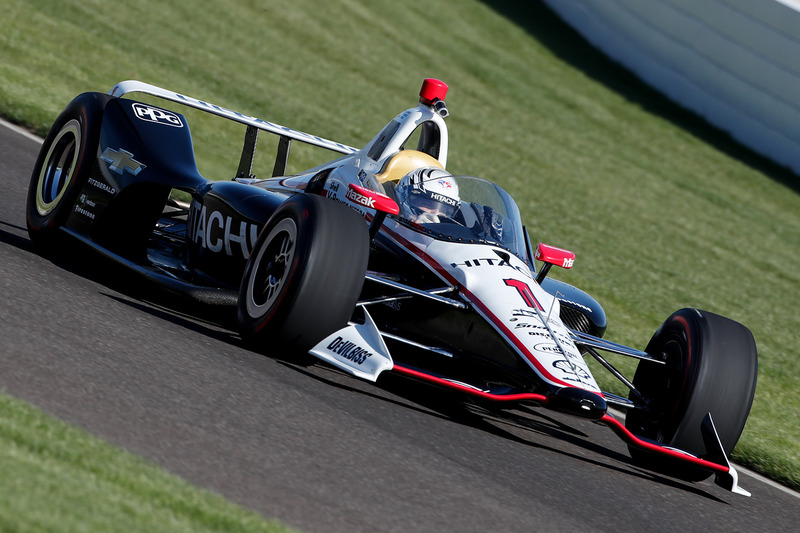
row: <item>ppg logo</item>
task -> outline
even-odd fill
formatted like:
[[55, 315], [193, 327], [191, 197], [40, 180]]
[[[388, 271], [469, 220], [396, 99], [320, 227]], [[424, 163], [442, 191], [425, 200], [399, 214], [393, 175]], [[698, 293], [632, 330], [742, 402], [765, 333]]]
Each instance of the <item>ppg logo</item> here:
[[183, 123], [178, 115], [174, 113], [139, 103], [133, 103], [132, 107], [137, 117], [142, 120], [177, 127], [182, 127]]

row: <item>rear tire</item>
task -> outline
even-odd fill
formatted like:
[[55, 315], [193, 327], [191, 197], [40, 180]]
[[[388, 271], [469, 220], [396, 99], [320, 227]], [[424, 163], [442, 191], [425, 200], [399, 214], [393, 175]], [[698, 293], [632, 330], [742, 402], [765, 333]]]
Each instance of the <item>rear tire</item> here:
[[[702, 421], [707, 413], [711, 414], [726, 455], [730, 454], [741, 434], [750, 411], [755, 391], [757, 378], [757, 350], [753, 335], [745, 326], [719, 315], [694, 309], [682, 309], [669, 317], [656, 332], [646, 348], [646, 352], [667, 362], [664, 366], [641, 360], [634, 377], [633, 385], [649, 401], [647, 410], [631, 410], [626, 418], [626, 427], [635, 434], [691, 453], [701, 457], [707, 453], [700, 429]], [[710, 476], [710, 472], [686, 466], [683, 462], [665, 459], [632, 447], [630, 451], [635, 463], [688, 481], [699, 481]]]
[[363, 286], [369, 253], [369, 240], [367, 227], [363, 218], [347, 207], [319, 196], [308, 194], [298, 194], [281, 205], [271, 217], [261, 232], [245, 270], [241, 284], [238, 302], [238, 316], [243, 339], [263, 350], [277, 348], [306, 352], [325, 337], [347, 325]]
[[111, 97], [101, 93], [84, 93], [76, 98], [66, 107], [55, 121], [42, 146], [32, 173], [27, 197], [26, 214], [28, 232], [32, 242], [46, 251], [56, 251], [58, 229], [65, 223], [71, 212], [79, 192], [91, 173], [91, 169], [97, 160], [97, 151], [103, 112], [106, 104]]

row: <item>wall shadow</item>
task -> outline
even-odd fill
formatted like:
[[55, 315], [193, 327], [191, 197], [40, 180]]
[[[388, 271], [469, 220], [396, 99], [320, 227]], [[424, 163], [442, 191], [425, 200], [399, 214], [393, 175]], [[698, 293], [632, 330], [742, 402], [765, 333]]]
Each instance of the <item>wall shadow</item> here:
[[636, 75], [595, 48], [540, 0], [481, 0], [485, 4], [520, 27], [545, 46], [556, 56], [594, 80], [604, 85], [646, 111], [669, 121], [725, 154], [768, 176], [796, 193], [800, 194], [800, 177], [791, 170], [760, 155], [732, 138], [729, 134], [707, 122], [703, 117], [675, 103], [639, 79]]

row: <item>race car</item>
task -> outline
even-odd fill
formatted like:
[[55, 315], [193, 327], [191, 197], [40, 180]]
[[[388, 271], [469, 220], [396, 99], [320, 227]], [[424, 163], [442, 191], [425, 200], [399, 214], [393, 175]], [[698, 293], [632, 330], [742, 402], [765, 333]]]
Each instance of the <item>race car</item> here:
[[[582, 290], [548, 276], [551, 267], [572, 268], [575, 253], [543, 242], [533, 246], [513, 198], [494, 182], [479, 178], [448, 172], [447, 85], [438, 79], [425, 79], [416, 105], [395, 116], [365, 147], [359, 149], [135, 80], [118, 83], [108, 94], [89, 92], [77, 96], [57, 118], [42, 146], [31, 177], [26, 212], [30, 239], [44, 251], [56, 253], [78, 241], [169, 290], [202, 302], [236, 306], [239, 332], [248, 345], [269, 354], [278, 351], [319, 359], [361, 379], [373, 381], [390, 372], [442, 387], [498, 408], [530, 405], [559, 411], [607, 425], [627, 443], [635, 464], [696, 482], [715, 474], [716, 483], [736, 493], [746, 495], [728, 458], [743, 429], [753, 401], [757, 376], [757, 350], [752, 333], [739, 323], [707, 311], [683, 308], [666, 319], [643, 351], [603, 339], [608, 323], [601, 304]], [[210, 181], [199, 174], [187, 117], [171, 108], [187, 106], [243, 125], [245, 135], [239, 165], [229, 181]], [[291, 143], [305, 143], [334, 152], [336, 158], [303, 172], [286, 175]], [[253, 176], [253, 163], [259, 132], [278, 136], [272, 176]], [[628, 398], [601, 391], [585, 358], [592, 358], [630, 390]], [[600, 352], [612, 353], [639, 360], [633, 379], [624, 377]], [[133, 92], [164, 103], [160, 106], [125, 97]]]

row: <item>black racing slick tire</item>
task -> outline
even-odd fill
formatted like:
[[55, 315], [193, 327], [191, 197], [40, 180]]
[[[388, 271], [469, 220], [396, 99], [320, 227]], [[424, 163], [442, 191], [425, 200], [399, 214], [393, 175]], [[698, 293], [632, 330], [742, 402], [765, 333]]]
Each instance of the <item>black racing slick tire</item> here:
[[[648, 344], [646, 352], [666, 362], [665, 366], [641, 360], [632, 383], [647, 401], [646, 409], [629, 410], [626, 420], [626, 427], [635, 434], [703, 457], [707, 453], [701, 431], [701, 424], [707, 413], [711, 414], [725, 453], [729, 455], [742, 433], [754, 398], [757, 378], [757, 349], [752, 333], [744, 326], [730, 319], [711, 313], [694, 309], [683, 309], [674, 313], [662, 324]], [[631, 447], [630, 452], [635, 463], [689, 481], [699, 481], [710, 476], [708, 472]]]
[[111, 97], [101, 93], [84, 93], [75, 98], [56, 119], [41, 148], [31, 176], [26, 207], [26, 217], [28, 232], [32, 242], [44, 250], [54, 251], [58, 229], [65, 223], [71, 212], [79, 192], [89, 176], [92, 166], [97, 160], [97, 149], [103, 113], [106, 104]]
[[247, 264], [241, 283], [238, 304], [238, 317], [243, 339], [260, 351], [269, 352], [276, 349], [306, 352], [325, 337], [346, 326], [353, 313], [364, 282], [369, 254], [369, 239], [366, 221], [353, 210], [329, 199], [310, 194], [298, 194], [288, 200], [277, 209], [262, 230]]

